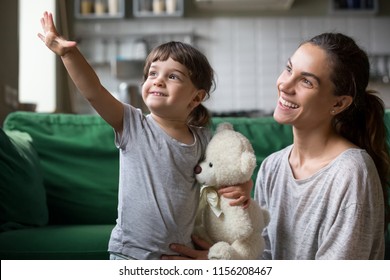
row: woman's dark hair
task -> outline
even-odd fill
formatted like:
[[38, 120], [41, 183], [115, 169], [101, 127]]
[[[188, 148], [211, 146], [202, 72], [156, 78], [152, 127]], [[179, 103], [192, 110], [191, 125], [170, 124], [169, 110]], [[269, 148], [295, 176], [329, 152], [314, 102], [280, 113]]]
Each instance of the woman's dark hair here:
[[383, 193], [385, 198], [386, 216], [386, 225], [389, 221], [389, 214], [387, 195], [387, 191], [390, 181], [390, 162], [389, 149], [387, 141], [387, 133], [384, 118], [385, 111], [383, 102], [376, 94], [376, 92], [368, 89], [370, 65], [367, 54], [357, 45], [353, 39], [345, 35], [338, 33], [323, 33], [305, 42], [318, 46], [326, 51], [331, 66], [333, 70], [331, 74], [331, 79], [334, 85], [334, 94], [337, 96], [347, 95], [353, 97], [353, 102], [349, 107], [334, 117], [333, 122], [333, 126], [341, 135], [360, 147], [366, 150], [372, 158], [377, 168], [382, 185]]
[[[210, 97], [210, 93], [214, 88], [215, 84], [214, 75], [214, 71], [204, 54], [192, 46], [183, 42], [171, 41], [158, 46], [153, 49], [148, 56], [145, 63], [143, 75], [144, 82], [148, 77], [149, 68], [154, 61], [165, 61], [170, 58], [184, 65], [188, 70], [190, 74], [190, 79], [197, 89], [203, 89], [206, 93], [204, 100], [206, 100]], [[189, 114], [187, 121], [188, 125], [203, 126], [210, 125], [211, 117], [208, 110], [201, 103]]]

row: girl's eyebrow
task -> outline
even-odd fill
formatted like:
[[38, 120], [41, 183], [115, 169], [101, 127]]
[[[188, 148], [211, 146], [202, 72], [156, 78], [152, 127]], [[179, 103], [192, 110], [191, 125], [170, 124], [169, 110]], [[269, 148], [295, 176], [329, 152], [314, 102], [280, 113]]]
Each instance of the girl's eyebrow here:
[[176, 72], [178, 72], [185, 76], [187, 76], [184, 72], [176, 68], [171, 69]]
[[[308, 77], [310, 77], [314, 78], [317, 82], [319, 84], [321, 84], [321, 81], [319, 77], [312, 73], [308, 72], [301, 72], [301, 75]], [[288, 64], [292, 66], [292, 63], [290, 57], [288, 60]]]
[[[183, 75], [187, 77], [190, 76], [181, 70], [177, 68], [173, 68], [171, 69], [169, 70], [171, 71], [178, 72]], [[153, 65], [153, 64], [148, 68], [151, 69], [157, 69], [160, 68], [156, 65]]]

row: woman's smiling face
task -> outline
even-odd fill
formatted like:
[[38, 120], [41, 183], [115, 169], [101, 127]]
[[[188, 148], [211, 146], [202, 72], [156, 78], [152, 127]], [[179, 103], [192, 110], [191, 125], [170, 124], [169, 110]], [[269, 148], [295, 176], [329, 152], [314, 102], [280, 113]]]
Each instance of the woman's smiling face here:
[[299, 47], [293, 55], [288, 61], [286, 68], [281, 74], [277, 80], [278, 96], [279, 96], [278, 103], [274, 112], [274, 119], [280, 123], [291, 124], [295, 126], [304, 126], [309, 127], [314, 125], [318, 125], [322, 122], [330, 123], [332, 117], [331, 112], [333, 107], [337, 102], [337, 98], [333, 93], [334, 86], [330, 78], [332, 69], [331, 65], [325, 51], [319, 47], [309, 43], [305, 43]]

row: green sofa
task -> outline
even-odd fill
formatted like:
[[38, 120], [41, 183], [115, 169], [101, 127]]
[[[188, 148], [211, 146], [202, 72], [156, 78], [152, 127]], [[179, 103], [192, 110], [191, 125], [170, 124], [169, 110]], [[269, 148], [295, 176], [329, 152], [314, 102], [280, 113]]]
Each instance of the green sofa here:
[[[25, 112], [14, 112], [7, 116], [0, 133], [0, 260], [11, 259], [77, 259], [108, 259], [107, 244], [116, 218], [118, 175], [118, 151], [114, 144], [114, 131], [97, 115], [50, 114]], [[259, 166], [266, 156], [292, 143], [291, 127], [277, 124], [271, 117], [253, 118], [231, 118], [213, 117], [213, 127], [224, 121], [232, 122], [234, 128], [249, 138], [252, 143], [256, 153], [258, 165], [253, 176], [255, 178]], [[390, 127], [390, 111], [385, 117]], [[387, 242], [387, 252], [389, 252], [389, 242]]]

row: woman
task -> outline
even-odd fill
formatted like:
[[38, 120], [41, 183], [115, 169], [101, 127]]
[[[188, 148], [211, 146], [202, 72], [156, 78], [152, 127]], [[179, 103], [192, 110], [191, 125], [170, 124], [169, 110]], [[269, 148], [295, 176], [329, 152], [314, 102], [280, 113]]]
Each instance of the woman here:
[[317, 36], [301, 45], [295, 53], [288, 61], [286, 68], [280, 76], [277, 82], [279, 101], [274, 113], [276, 122], [293, 125], [294, 144], [272, 155], [263, 162], [256, 184], [256, 199], [271, 212], [271, 222], [264, 234], [268, 243], [264, 258], [269, 259], [384, 259], [384, 197], [389, 175], [389, 157], [386, 141], [386, 131], [384, 123], [384, 109], [381, 100], [366, 89], [369, 78], [369, 62], [367, 56], [355, 43], [352, 39], [344, 35], [327, 33]]
[[[342, 34], [323, 33], [302, 44], [288, 61], [286, 68], [277, 80], [279, 100], [273, 115], [278, 123], [293, 125], [294, 144], [269, 156], [261, 165], [256, 183], [255, 198], [261, 205], [270, 211], [271, 221], [263, 234], [267, 243], [263, 259], [384, 259], [384, 241], [386, 185], [389, 181], [389, 154], [386, 142], [386, 130], [384, 122], [384, 107], [382, 101], [370, 91], [366, 90], [369, 79], [369, 63], [366, 53], [357, 46], [353, 39]], [[175, 244], [173, 249], [192, 258], [204, 258], [208, 245], [202, 244], [205, 250], [197, 251]]]

